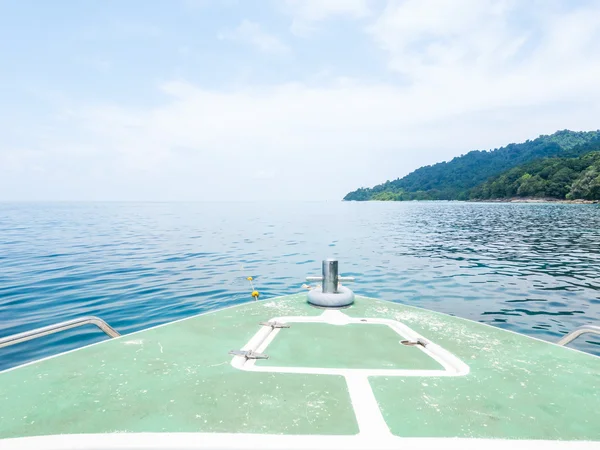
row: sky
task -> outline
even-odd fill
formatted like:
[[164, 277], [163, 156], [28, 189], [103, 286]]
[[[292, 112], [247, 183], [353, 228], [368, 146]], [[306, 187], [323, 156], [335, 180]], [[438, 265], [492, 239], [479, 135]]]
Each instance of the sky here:
[[348, 191], [398, 178], [421, 166], [453, 158], [474, 149], [491, 149], [562, 129], [593, 130], [600, 128], [600, 0], [86, 0], [0, 0], [0, 201], [197, 201], [340, 200]]

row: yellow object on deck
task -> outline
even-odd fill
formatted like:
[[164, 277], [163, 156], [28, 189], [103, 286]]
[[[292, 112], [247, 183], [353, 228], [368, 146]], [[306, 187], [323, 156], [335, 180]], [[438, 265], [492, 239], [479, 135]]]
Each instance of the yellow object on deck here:
[[[252, 289], [251, 294], [252, 297], [257, 301], [260, 295], [259, 293], [255, 288], [253, 282], [253, 277], [251, 276], [249, 276], [246, 278], [248, 282], [249, 281], [251, 289]], [[240, 267], [242, 271], [246, 271], [245, 270], [244, 266], [241, 265]]]

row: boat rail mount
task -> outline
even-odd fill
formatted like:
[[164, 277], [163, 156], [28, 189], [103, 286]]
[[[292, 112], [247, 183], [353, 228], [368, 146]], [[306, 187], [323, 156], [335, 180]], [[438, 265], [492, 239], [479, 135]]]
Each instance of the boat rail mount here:
[[87, 316], [39, 328], [11, 335], [0, 339], [0, 348], [9, 346], [45, 336], [77, 327], [83, 326], [89, 324], [95, 325], [110, 337], [112, 338], [120, 336], [120, 334], [103, 320], [95, 316]]
[[592, 325], [585, 325], [580, 327], [579, 327], [574, 330], [570, 332], [562, 338], [556, 343], [559, 345], [564, 346], [568, 344], [579, 337], [584, 334], [593, 334], [600, 335], [600, 326]]

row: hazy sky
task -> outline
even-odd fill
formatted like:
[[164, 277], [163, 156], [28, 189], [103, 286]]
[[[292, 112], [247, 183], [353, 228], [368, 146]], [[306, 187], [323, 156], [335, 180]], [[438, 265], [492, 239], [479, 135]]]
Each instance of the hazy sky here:
[[402, 176], [422, 165], [448, 159], [472, 149], [488, 149], [565, 129], [588, 130], [600, 128], [600, 0], [237, 0], [51, 0], [0, 0], [0, 200], [195, 200], [340, 199], [347, 191]]

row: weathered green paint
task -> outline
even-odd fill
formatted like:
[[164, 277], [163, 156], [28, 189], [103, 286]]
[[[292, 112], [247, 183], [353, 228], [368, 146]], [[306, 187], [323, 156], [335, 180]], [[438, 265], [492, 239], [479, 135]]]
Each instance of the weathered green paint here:
[[[258, 322], [281, 316], [318, 315], [324, 311], [306, 305], [304, 294], [247, 304], [116, 339], [0, 374], [0, 438], [65, 433], [171, 431], [237, 432], [297, 434], [356, 434], [358, 429], [343, 376], [247, 372], [232, 368], [227, 351], [240, 348], [258, 331]], [[398, 320], [455, 354], [470, 366], [471, 372], [462, 377], [374, 377], [369, 380], [390, 430], [398, 436], [480, 437], [484, 438], [600, 440], [600, 358], [566, 349], [473, 322], [407, 306], [357, 297], [355, 305], [342, 311], [353, 317], [388, 318]], [[397, 337], [365, 325], [373, 334], [366, 335], [358, 326], [343, 325], [331, 332], [327, 324], [318, 329], [298, 324], [280, 333], [268, 348], [271, 365], [293, 365], [329, 367], [380, 368], [378, 364], [400, 367], [420, 350], [398, 346]], [[410, 367], [425, 368], [430, 359], [410, 361]], [[391, 349], [398, 358], [386, 359]], [[366, 357], [363, 348], [375, 354]]]
[[402, 339], [400, 335], [386, 325], [374, 324], [350, 324], [341, 326], [319, 323], [292, 323], [290, 329], [282, 329], [267, 349], [269, 359], [257, 361], [257, 365], [292, 367], [309, 367], [363, 369], [421, 369], [444, 370], [440, 364], [416, 347], [405, 346], [400, 343]]
[[228, 351], [241, 348], [259, 328], [258, 322], [278, 315], [301, 312], [320, 314], [317, 310], [294, 307], [294, 302], [303, 307], [303, 297], [297, 296], [280, 301], [253, 303], [112, 340], [51, 359], [0, 374], [0, 438], [69, 433], [138, 432], [238, 432], [282, 434], [356, 434], [358, 430], [344, 377], [291, 374], [265, 374], [245, 372], [232, 368]]
[[409, 437], [455, 437], [578, 440], [600, 440], [600, 358], [585, 354], [482, 324], [425, 310], [373, 300], [359, 302], [347, 315], [358, 317], [388, 318], [400, 321], [450, 351], [470, 366], [470, 373], [464, 377], [402, 378], [372, 377], [370, 382], [388, 426], [395, 435]]

